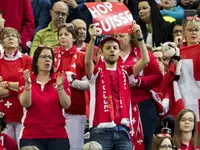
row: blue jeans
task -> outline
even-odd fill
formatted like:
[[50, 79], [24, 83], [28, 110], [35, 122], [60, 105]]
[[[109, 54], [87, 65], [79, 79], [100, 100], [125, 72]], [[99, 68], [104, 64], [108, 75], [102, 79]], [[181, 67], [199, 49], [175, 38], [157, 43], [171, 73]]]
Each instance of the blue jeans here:
[[91, 141], [95, 141], [99, 143], [103, 148], [103, 150], [132, 150], [132, 144], [128, 130], [127, 131], [126, 127], [120, 126], [115, 126], [117, 127], [109, 128], [99, 128], [95, 127], [90, 130], [90, 139]]
[[35, 146], [40, 150], [68, 150], [70, 149], [69, 140], [70, 139], [20, 139], [20, 149], [25, 146]]

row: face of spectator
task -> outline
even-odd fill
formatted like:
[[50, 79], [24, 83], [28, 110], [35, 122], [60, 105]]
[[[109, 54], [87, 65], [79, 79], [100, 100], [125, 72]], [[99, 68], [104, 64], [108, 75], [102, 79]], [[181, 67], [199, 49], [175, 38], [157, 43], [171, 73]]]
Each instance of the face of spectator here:
[[124, 34], [119, 34], [115, 35], [115, 39], [116, 37], [120, 42], [121, 50], [123, 50], [127, 48], [130, 48], [130, 40], [131, 38], [129, 34], [127, 33], [122, 33]]
[[2, 17], [2, 14], [0, 14], [0, 30], [4, 28], [5, 19]]
[[75, 40], [73, 36], [70, 32], [68, 32], [66, 28], [62, 28], [59, 33], [59, 42], [60, 46], [64, 47], [64, 48], [68, 49], [72, 47]]
[[52, 22], [53, 24], [56, 28], [61, 24], [65, 23], [68, 16], [68, 6], [63, 2], [59, 2], [55, 3], [53, 7], [50, 11]]
[[78, 40], [81, 41], [85, 41], [87, 32], [86, 29], [87, 29], [86, 24], [83, 20], [77, 19], [73, 21], [73, 23], [76, 27], [78, 31]]
[[148, 2], [144, 1], [140, 1], [142, 2], [139, 2], [138, 8], [139, 14], [140, 19], [145, 22], [145, 23], [150, 21], [151, 19], [150, 15], [151, 17], [151, 11], [150, 13], [151, 8]]
[[14, 47], [14, 49], [18, 48], [19, 44], [19, 42], [18, 35], [16, 33], [10, 32], [6, 34], [4, 34], [2, 42], [2, 47], [3, 45], [4, 49], [11, 49], [9, 48], [13, 49]]
[[179, 124], [180, 126], [180, 131], [185, 133], [192, 132], [194, 128], [194, 116], [192, 112], [186, 112], [182, 117], [180, 120]]
[[184, 32], [184, 36], [186, 40], [188, 46], [198, 44], [200, 40], [200, 27], [195, 26], [191, 24], [188, 24], [185, 28]]
[[48, 49], [43, 49], [38, 58], [37, 64], [38, 68], [38, 72], [50, 72], [51, 68], [52, 70], [53, 57], [51, 51]]
[[169, 10], [176, 6], [176, 1], [174, 0], [161, 0], [162, 7], [165, 9]]
[[104, 59], [107, 63], [112, 65], [116, 63], [119, 56], [120, 50], [118, 43], [114, 41], [110, 40], [110, 41], [105, 42], [102, 48], [102, 54], [104, 58]]
[[184, 35], [183, 34], [183, 27], [180, 25], [175, 25], [173, 29], [173, 39], [175, 39], [175, 37], [180, 36]]
[[172, 150], [172, 144], [169, 138], [165, 138], [162, 142], [160, 146], [159, 150]]

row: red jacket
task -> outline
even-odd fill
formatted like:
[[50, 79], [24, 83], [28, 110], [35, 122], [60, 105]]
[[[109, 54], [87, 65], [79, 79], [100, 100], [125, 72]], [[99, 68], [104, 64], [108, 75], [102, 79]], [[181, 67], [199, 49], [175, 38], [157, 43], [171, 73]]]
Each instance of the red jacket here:
[[0, 3], [0, 10], [2, 11], [2, 15], [5, 20], [5, 27], [12, 27], [18, 30], [18, 31], [21, 35], [21, 41], [20, 46], [21, 46], [26, 49], [26, 42], [32, 40], [34, 32], [34, 17], [32, 9], [31, 1], [29, 0], [1, 0]]
[[[136, 87], [132, 88], [131, 89], [131, 94], [132, 104], [138, 104], [143, 101], [151, 98], [151, 96], [149, 92], [149, 89], [152, 89], [156, 87], [161, 83], [163, 76], [160, 70], [159, 65], [157, 61], [153, 55], [149, 50], [148, 52], [150, 59], [150, 61], [143, 71], [139, 76], [138, 74], [138, 83]], [[122, 63], [122, 65], [132, 65], [136, 63], [141, 57], [139, 48], [133, 48], [130, 54], [126, 60], [127, 61], [122, 62], [122, 59], [119, 59], [119, 63]]]

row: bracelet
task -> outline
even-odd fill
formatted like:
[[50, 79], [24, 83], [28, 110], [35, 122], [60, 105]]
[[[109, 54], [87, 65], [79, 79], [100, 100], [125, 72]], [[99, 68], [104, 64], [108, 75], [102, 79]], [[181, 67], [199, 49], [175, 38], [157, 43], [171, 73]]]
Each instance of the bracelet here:
[[57, 90], [59, 91], [64, 89], [64, 86], [62, 85], [58, 87], [57, 85]]
[[141, 41], [145, 39], [142, 37], [141, 38], [137, 38], [137, 41]]

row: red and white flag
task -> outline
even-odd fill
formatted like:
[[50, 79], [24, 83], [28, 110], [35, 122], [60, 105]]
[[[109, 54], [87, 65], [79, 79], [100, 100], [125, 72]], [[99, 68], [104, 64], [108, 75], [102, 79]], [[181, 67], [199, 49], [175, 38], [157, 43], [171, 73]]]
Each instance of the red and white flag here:
[[200, 44], [195, 45], [186, 47], [180, 49], [181, 55], [181, 72], [180, 79], [178, 82], [178, 84], [180, 91], [185, 107], [190, 109], [194, 111], [196, 115], [198, 123], [198, 128], [200, 132], [200, 68], [199, 70], [200, 64]]

